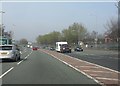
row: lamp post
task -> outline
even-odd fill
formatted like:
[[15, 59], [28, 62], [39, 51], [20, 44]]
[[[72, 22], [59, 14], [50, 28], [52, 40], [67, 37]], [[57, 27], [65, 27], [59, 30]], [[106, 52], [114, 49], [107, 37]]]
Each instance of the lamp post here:
[[3, 13], [6, 13], [4, 11], [0, 11], [1, 16], [1, 20], [0, 20], [1, 22], [0, 26], [1, 24], [1, 33], [0, 31], [2, 37], [3, 27], [4, 27], [3, 24]]
[[[95, 42], [95, 46], [97, 49], [97, 43], [98, 39], [97, 34], [99, 33], [95, 33], [94, 44]], [[97, 19], [98, 19], [96, 14], [95, 14], [94, 15], [93, 13], [89, 15], [93, 15], [95, 18], [95, 27], [97, 30]]]

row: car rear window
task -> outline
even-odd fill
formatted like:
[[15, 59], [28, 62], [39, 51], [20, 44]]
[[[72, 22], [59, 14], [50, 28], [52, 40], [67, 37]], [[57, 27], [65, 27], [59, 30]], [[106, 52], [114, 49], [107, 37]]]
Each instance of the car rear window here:
[[0, 46], [0, 50], [12, 50], [12, 46]]

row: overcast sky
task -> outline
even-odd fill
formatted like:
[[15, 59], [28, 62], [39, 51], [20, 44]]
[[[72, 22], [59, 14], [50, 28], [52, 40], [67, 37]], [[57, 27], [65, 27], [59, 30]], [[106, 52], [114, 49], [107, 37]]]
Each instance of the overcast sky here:
[[94, 30], [100, 32], [98, 33], [103, 33], [107, 30], [104, 27], [104, 26], [109, 19], [113, 18], [117, 18], [118, 14], [117, 8], [115, 6], [115, 2], [3, 2], [2, 5], [2, 9], [5, 13], [3, 15], [3, 22], [6, 27], [5, 30], [8, 31], [12, 30], [14, 33], [14, 39], [16, 39], [18, 40], [22, 38], [26, 38], [30, 41], [35, 41], [35, 40], [38, 35], [42, 35], [53, 31], [61, 31], [66, 28], [69, 28], [67, 27], [75, 22], [80, 23], [81, 23], [86, 27], [88, 31], [92, 31]]

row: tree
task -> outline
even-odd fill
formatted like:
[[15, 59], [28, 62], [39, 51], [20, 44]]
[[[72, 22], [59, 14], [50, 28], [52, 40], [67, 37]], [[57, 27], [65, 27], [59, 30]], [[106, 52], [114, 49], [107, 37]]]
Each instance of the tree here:
[[55, 42], [60, 41], [61, 37], [61, 36], [60, 32], [54, 31], [53, 32], [43, 35], [39, 35], [36, 39], [36, 40], [38, 44], [51, 45], [55, 44]]
[[72, 25], [67, 28], [69, 29], [64, 29], [62, 32], [63, 35], [65, 40], [69, 42], [70, 43], [76, 43], [76, 45], [79, 41], [83, 41], [85, 38], [86, 32], [87, 34], [87, 29], [81, 24], [77, 23], [73, 23]]
[[105, 27], [107, 29], [106, 34], [107, 32], [107, 36], [109, 36], [112, 40], [114, 42], [118, 41], [118, 37], [119, 39], [118, 34], [120, 34], [118, 31], [118, 20], [114, 20], [112, 19], [108, 22], [107, 23]]
[[27, 45], [28, 43], [27, 39], [23, 38], [20, 40], [20, 44]]

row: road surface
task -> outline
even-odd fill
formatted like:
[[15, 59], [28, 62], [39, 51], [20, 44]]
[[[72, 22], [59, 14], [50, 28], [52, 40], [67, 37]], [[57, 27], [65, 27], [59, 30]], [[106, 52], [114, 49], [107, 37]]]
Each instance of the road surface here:
[[27, 49], [29, 50], [25, 50], [27, 51], [22, 52], [21, 61], [17, 62], [13, 62], [5, 61], [2, 63], [2, 75], [0, 75], [0, 79], [2, 79], [2, 84], [97, 84], [99, 86], [99, 84], [94, 81], [95, 80], [89, 78], [81, 73], [68, 66], [64, 64], [58, 60], [49, 55], [39, 51], [34, 51]]

